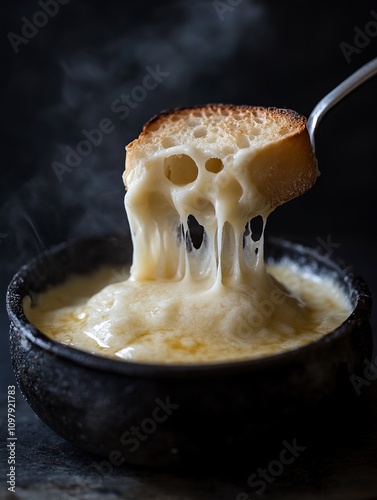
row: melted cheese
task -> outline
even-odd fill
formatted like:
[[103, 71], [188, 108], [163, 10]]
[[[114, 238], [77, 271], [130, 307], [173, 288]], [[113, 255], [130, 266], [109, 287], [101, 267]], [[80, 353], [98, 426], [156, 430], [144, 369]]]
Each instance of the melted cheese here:
[[191, 283], [189, 289], [184, 281], [137, 281], [126, 279], [118, 282], [122, 275], [114, 270], [104, 269], [90, 276], [72, 277], [65, 283], [49, 290], [39, 296], [37, 306], [32, 307], [30, 298], [26, 298], [24, 304], [26, 314], [30, 321], [50, 337], [65, 344], [97, 354], [128, 360], [162, 363], [201, 363], [248, 359], [274, 354], [296, 348], [318, 339], [341, 324], [350, 313], [350, 305], [345, 295], [331, 278], [316, 276], [288, 262], [267, 267], [270, 275], [287, 287], [288, 293], [275, 283], [268, 294], [262, 294], [251, 287], [242, 289], [223, 287], [220, 294], [218, 287], [204, 288], [200, 282]]
[[[221, 160], [190, 146], [178, 146], [141, 160], [126, 176], [128, 188], [125, 201], [134, 247], [133, 261], [128, 278], [111, 284], [105, 270], [91, 277], [74, 277], [65, 284], [40, 295], [35, 306], [25, 299], [26, 316], [42, 331], [60, 342], [95, 353], [127, 360], [161, 363], [202, 363], [246, 359], [273, 354], [307, 344], [340, 325], [349, 315], [351, 306], [345, 296], [330, 278], [319, 278], [295, 267], [293, 263], [272, 266], [267, 271], [263, 256], [263, 233], [259, 241], [254, 241], [249, 223], [254, 217], [261, 216], [265, 224], [268, 214], [274, 209], [254, 186], [244, 160], [242, 150], [228, 154]], [[199, 249], [192, 243], [188, 221], [191, 215], [203, 227], [204, 237]]]
[[[255, 217], [260, 216], [265, 220], [274, 207], [257, 191], [250, 178], [243, 150], [228, 154], [222, 159], [210, 157], [198, 148], [183, 146], [171, 148], [168, 155], [164, 152], [155, 155], [150, 159], [141, 161], [125, 178], [129, 187], [125, 199], [125, 206], [131, 229], [134, 247], [133, 264], [131, 270], [131, 279], [142, 281], [159, 279], [182, 280], [192, 283], [208, 278], [208, 286], [232, 283], [237, 284], [253, 281], [263, 281], [263, 240], [258, 244], [250, 238], [244, 239], [245, 226]], [[192, 215], [204, 229], [204, 242], [198, 250], [191, 245], [187, 219]]]

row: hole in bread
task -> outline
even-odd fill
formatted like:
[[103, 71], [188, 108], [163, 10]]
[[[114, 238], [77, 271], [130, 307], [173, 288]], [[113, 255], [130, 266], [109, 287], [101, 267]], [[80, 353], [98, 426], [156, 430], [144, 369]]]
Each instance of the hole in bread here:
[[175, 144], [172, 138], [168, 137], [164, 137], [161, 142], [162, 147], [167, 149], [168, 148], [173, 147]]
[[237, 136], [236, 143], [239, 148], [246, 148], [250, 146], [250, 142], [248, 138], [248, 137], [243, 134], [240, 134]]
[[251, 220], [249, 224], [250, 227], [251, 237], [254, 242], [259, 241], [263, 232], [263, 226], [264, 226], [263, 222], [263, 218], [259, 215], [251, 219]]
[[196, 117], [202, 117], [202, 112], [198, 110], [194, 111], [193, 111], [192, 115]]
[[284, 135], [288, 133], [288, 127], [284, 126], [285, 127], [281, 127], [279, 131], [279, 134], [283, 136]]
[[204, 233], [204, 228], [197, 220], [194, 216], [190, 214], [187, 220], [188, 229], [188, 233], [186, 237], [186, 243], [189, 249], [191, 249], [191, 245], [196, 249], [200, 248], [203, 241]]
[[217, 173], [221, 171], [224, 167], [223, 162], [218, 158], [210, 158], [206, 161], [205, 166], [206, 170], [213, 173]]
[[194, 137], [198, 138], [206, 136], [207, 132], [206, 128], [204, 127], [199, 127], [195, 129], [193, 133], [194, 135]]
[[249, 132], [252, 138], [252, 136], [257, 136], [261, 134], [261, 129], [256, 127], [251, 128]]
[[221, 115], [224, 116], [229, 116], [229, 111], [224, 109], [221, 110]]
[[191, 127], [199, 126], [200, 122], [197, 118], [191, 117], [190, 117], [187, 122], [187, 125]]
[[255, 117], [254, 120], [256, 123], [261, 124], [263, 123], [263, 120], [261, 118]]
[[148, 130], [151, 131], [155, 131], [159, 129], [160, 125], [157, 121], [157, 120], [153, 122], [148, 125]]
[[183, 155], [172, 155], [164, 159], [164, 171], [165, 175], [173, 184], [178, 185], [185, 185], [195, 181], [198, 175], [198, 168], [195, 162], [190, 156], [182, 154]]

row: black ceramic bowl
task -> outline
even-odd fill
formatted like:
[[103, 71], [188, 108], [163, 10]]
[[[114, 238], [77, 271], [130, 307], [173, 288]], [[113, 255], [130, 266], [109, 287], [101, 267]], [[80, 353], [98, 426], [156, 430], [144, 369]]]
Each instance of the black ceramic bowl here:
[[291, 351], [257, 360], [200, 365], [158, 365], [121, 361], [93, 355], [58, 343], [48, 338], [28, 322], [23, 311], [22, 301], [25, 296], [37, 294], [47, 287], [63, 282], [70, 273], [89, 273], [104, 264], [125, 265], [131, 260], [131, 242], [127, 236], [108, 235], [67, 242], [43, 254], [20, 269], [10, 284], [7, 295], [7, 308], [10, 320], [10, 341], [11, 357], [18, 384], [25, 398], [41, 420], [60, 435], [76, 445], [118, 463], [125, 462], [150, 466], [173, 466], [220, 460], [233, 461], [243, 453], [256, 454], [274, 434], [288, 436], [288, 430], [300, 425], [310, 427], [321, 415], [329, 421], [328, 409], [339, 401], [352, 397], [354, 390], [350, 381], [351, 374], [362, 374], [364, 358], [370, 358], [372, 345], [370, 324], [371, 296], [366, 284], [344, 264], [303, 245], [273, 238], [267, 242], [265, 252], [269, 263], [287, 257], [320, 273], [330, 274], [340, 283], [354, 306], [352, 314], [340, 327], [311, 344]]

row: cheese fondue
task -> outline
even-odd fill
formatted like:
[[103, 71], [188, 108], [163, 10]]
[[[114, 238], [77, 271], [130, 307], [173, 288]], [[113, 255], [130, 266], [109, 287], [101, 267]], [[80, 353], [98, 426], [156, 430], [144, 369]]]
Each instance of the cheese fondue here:
[[57, 286], [38, 296], [36, 306], [32, 307], [30, 297], [25, 297], [24, 306], [27, 317], [38, 329], [59, 342], [97, 354], [132, 361], [141, 361], [157, 363], [200, 363], [248, 359], [275, 354], [302, 346], [318, 339], [341, 324], [350, 313], [351, 307], [345, 295], [331, 278], [319, 277], [288, 261], [277, 265], [267, 266], [268, 273], [286, 287], [286, 292], [274, 281], [267, 292], [260, 293], [251, 286], [245, 286], [240, 289], [223, 286], [207, 287], [199, 281], [139, 281], [128, 279], [116, 282], [121, 273], [110, 269], [103, 269], [89, 276], [73, 276], [64, 284]]
[[[183, 143], [177, 144], [166, 135], [163, 147], [156, 151], [152, 138], [141, 152], [133, 143], [127, 148], [134, 164], [124, 172], [124, 180], [127, 187], [125, 202], [133, 243], [133, 261], [128, 275], [114, 281], [114, 270], [102, 269], [92, 276], [76, 277], [39, 295], [35, 305], [26, 297], [24, 305], [27, 318], [48, 336], [65, 344], [94, 353], [130, 361], [160, 363], [202, 363], [249, 359], [278, 353], [310, 343], [340, 325], [351, 313], [351, 305], [339, 286], [330, 277], [318, 276], [288, 260], [267, 267], [264, 262], [263, 234], [257, 238], [253, 233], [251, 221], [257, 217], [263, 221], [263, 230], [269, 214], [279, 203], [262, 189], [248, 165], [255, 160], [249, 142], [237, 135], [235, 148], [225, 142], [220, 154], [211, 147], [215, 139], [204, 129], [194, 124]], [[190, 222], [195, 220], [203, 235], [199, 243], [193, 242]], [[225, 115], [221, 119], [230, 124], [230, 118]], [[255, 133], [255, 143], [260, 134]]]

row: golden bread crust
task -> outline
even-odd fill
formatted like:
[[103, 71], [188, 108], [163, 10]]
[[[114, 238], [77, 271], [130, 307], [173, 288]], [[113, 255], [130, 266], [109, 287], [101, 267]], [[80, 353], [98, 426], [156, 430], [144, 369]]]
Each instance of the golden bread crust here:
[[157, 153], [169, 155], [169, 147], [190, 145], [205, 151], [209, 148], [217, 153], [217, 157], [221, 159], [228, 154], [235, 154], [241, 150], [250, 152], [245, 161], [250, 174], [250, 179], [256, 187], [269, 201], [273, 208], [304, 193], [314, 184], [319, 174], [317, 163], [306, 127], [306, 118], [293, 110], [270, 107], [224, 104], [208, 104], [191, 107], [177, 108], [159, 113], [150, 119], [144, 126], [140, 135], [126, 147], [126, 166], [124, 177], [126, 186], [129, 173], [134, 167], [135, 161], [143, 157], [150, 157]]

